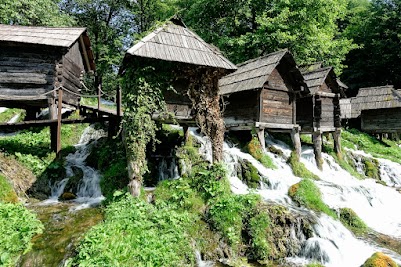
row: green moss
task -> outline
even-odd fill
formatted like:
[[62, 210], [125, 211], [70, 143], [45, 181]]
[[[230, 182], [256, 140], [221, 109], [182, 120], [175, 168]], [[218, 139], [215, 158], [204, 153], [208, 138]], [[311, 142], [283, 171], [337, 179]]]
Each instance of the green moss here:
[[376, 252], [368, 259], [365, 262], [361, 267], [397, 267], [398, 265], [388, 256], [380, 252]]
[[290, 166], [292, 169], [294, 175], [298, 177], [304, 178], [308, 178], [316, 180], [319, 180], [319, 177], [308, 170], [303, 163], [301, 163], [299, 158], [295, 151], [293, 151], [287, 161], [287, 162]]
[[363, 162], [365, 166], [365, 175], [368, 177], [378, 180], [380, 180], [380, 173], [379, 168], [380, 164], [379, 163], [376, 159], [364, 158], [364, 160]]
[[291, 186], [288, 193], [292, 200], [299, 204], [308, 208], [316, 211], [325, 213], [333, 218], [337, 218], [336, 213], [325, 204], [322, 199], [320, 190], [319, 189], [312, 180], [308, 179], [303, 179], [298, 183]]
[[252, 163], [246, 160], [245, 161], [241, 163], [242, 173], [241, 172], [242, 180], [243, 181], [251, 188], [255, 189], [259, 187], [260, 185], [261, 178], [256, 167], [253, 166]]
[[277, 168], [274, 164], [272, 160], [268, 155], [263, 152], [263, 149], [257, 137], [253, 137], [251, 141], [248, 143], [247, 148], [248, 153], [250, 154], [256, 159], [260, 162], [266, 167], [271, 169], [275, 169]]
[[363, 233], [367, 231], [367, 227], [366, 225], [352, 209], [348, 208], [341, 208], [340, 211], [340, 221], [348, 228], [352, 231], [357, 234], [359, 234]]
[[325, 266], [319, 263], [310, 263], [305, 266], [307, 267], [323, 267]]
[[18, 202], [18, 198], [17, 195], [12, 186], [9, 182], [4, 176], [0, 174], [0, 202], [11, 203], [16, 203]]

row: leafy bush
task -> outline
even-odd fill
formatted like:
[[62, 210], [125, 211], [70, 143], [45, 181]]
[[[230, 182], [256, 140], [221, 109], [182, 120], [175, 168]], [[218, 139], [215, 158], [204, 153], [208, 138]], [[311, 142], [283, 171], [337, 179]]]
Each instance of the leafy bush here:
[[292, 200], [299, 204], [308, 208], [316, 211], [325, 213], [331, 217], [336, 218], [336, 213], [327, 206], [322, 200], [321, 193], [319, 189], [312, 180], [308, 179], [303, 179], [298, 183], [291, 186], [288, 193]]
[[252, 137], [251, 141], [248, 143], [247, 148], [248, 153], [250, 154], [256, 159], [260, 162], [262, 163], [262, 165], [266, 167], [271, 169], [275, 169], [277, 168], [274, 164], [272, 160], [268, 155], [263, 152], [263, 149], [257, 137]]
[[11, 185], [4, 176], [0, 174], [0, 202], [11, 203], [16, 203], [18, 202], [18, 198], [12, 186]]
[[127, 194], [117, 201], [109, 205], [106, 210], [106, 220], [101, 224], [94, 227], [86, 234], [79, 247], [79, 251], [73, 263], [82, 266], [179, 266], [194, 266], [195, 262], [194, 255], [190, 240], [185, 231], [193, 221], [190, 214], [185, 212], [178, 212], [167, 205], [160, 205], [154, 206], [139, 199], [135, 199]]
[[308, 170], [302, 162], [300, 162], [300, 160], [298, 156], [295, 151], [293, 151], [287, 161], [287, 162], [290, 166], [292, 169], [294, 175], [303, 178], [308, 178], [316, 180], [319, 180], [319, 177]]
[[21, 205], [11, 204], [5, 204], [0, 202], [0, 266], [15, 266], [16, 263], [20, 255], [27, 252], [32, 247], [30, 242], [33, 236], [42, 232], [43, 227], [40, 221], [36, 219], [36, 216]]

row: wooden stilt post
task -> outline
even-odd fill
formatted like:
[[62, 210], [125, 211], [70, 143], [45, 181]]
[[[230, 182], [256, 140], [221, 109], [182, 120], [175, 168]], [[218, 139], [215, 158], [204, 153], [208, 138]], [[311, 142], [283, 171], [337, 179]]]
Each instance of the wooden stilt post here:
[[[48, 100], [49, 112], [49, 119], [52, 120], [56, 120], [57, 118], [57, 107], [55, 101], [56, 96], [56, 92], [54, 92]], [[55, 152], [57, 151], [57, 125], [51, 123], [50, 130], [51, 150]]]
[[312, 136], [314, 149], [315, 158], [317, 166], [321, 171], [323, 167], [322, 148], [322, 135], [320, 131], [316, 131], [318, 132], [313, 132]]
[[120, 86], [117, 87], [116, 98], [117, 114], [118, 117], [121, 118], [121, 108], [122, 100], [121, 102], [122, 97], [121, 96], [121, 90]]
[[258, 138], [262, 148], [265, 152], [266, 149], [265, 138], [265, 133], [264, 128], [257, 128], [257, 132]]
[[58, 102], [57, 121], [57, 141], [56, 149], [57, 157], [60, 157], [61, 145], [61, 128], [62, 110], [62, 105], [63, 91], [61, 87], [60, 87], [58, 91]]
[[184, 135], [184, 140], [185, 144], [187, 143], [189, 139], [190, 133], [188, 125], [184, 125], [183, 127]]
[[297, 128], [292, 129], [291, 134], [291, 138], [293, 143], [294, 149], [299, 159], [301, 156], [301, 143], [300, 138], [299, 127], [295, 127]]
[[334, 141], [334, 150], [337, 155], [339, 159], [342, 159], [342, 155], [341, 140], [341, 128], [336, 128], [335, 132], [332, 133]]

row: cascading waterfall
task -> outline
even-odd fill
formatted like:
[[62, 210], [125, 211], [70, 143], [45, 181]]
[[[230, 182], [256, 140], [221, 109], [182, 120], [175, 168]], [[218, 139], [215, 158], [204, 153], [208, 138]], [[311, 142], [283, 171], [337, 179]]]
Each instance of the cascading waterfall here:
[[48, 201], [44, 203], [56, 202], [63, 192], [70, 178], [75, 175], [73, 169], [76, 168], [82, 171], [83, 177], [78, 186], [76, 193], [77, 198], [73, 201], [80, 204], [72, 209], [77, 210], [95, 205], [101, 202], [104, 198], [101, 192], [100, 184], [100, 175], [98, 171], [86, 165], [85, 161], [90, 152], [91, 145], [90, 141], [94, 141], [106, 135], [106, 133], [102, 130], [96, 130], [93, 126], [89, 126], [84, 131], [79, 142], [75, 147], [77, 149], [75, 153], [69, 154], [66, 158], [65, 166], [66, 170], [66, 178], [51, 185], [51, 195]]
[[[294, 233], [293, 237], [298, 239], [302, 244], [301, 252], [295, 257], [287, 258], [289, 262], [303, 265], [309, 262], [318, 261], [329, 267], [348, 266], [352, 267], [359, 266], [376, 251], [383, 251], [392, 257], [396, 262], [401, 262], [401, 256], [391, 251], [381, 248], [357, 238], [338, 221], [324, 214], [318, 215], [311, 211], [296, 207], [287, 193], [290, 186], [300, 181], [300, 178], [294, 176], [290, 168], [285, 161], [285, 157], [289, 156], [291, 151], [286, 145], [268, 137], [266, 141], [267, 145], [272, 145], [283, 151], [284, 158], [271, 153], [266, 152], [273, 160], [278, 169], [272, 170], [266, 168], [250, 155], [242, 152], [237, 147], [230, 147], [225, 142], [224, 147], [224, 159], [229, 169], [229, 178], [232, 190], [235, 194], [247, 194], [250, 190], [236, 175], [236, 165], [239, 159], [248, 161], [256, 167], [263, 180], [260, 188], [255, 192], [261, 195], [263, 199], [284, 205], [293, 212], [305, 212], [316, 217], [316, 222], [313, 226], [313, 237], [308, 239]], [[366, 222], [368, 226], [377, 231], [395, 237], [401, 237], [401, 195], [394, 189], [376, 183], [372, 179], [360, 180], [353, 177], [339, 166], [330, 155], [323, 154], [325, 161], [322, 172], [316, 167], [313, 150], [303, 147], [301, 160], [307, 168], [319, 176], [321, 180], [316, 182], [322, 193], [324, 202], [334, 209], [345, 207], [351, 208]], [[397, 164], [397, 169], [392, 163], [380, 160], [381, 170], [387, 174], [388, 180], [398, 185], [401, 173], [394, 172], [395, 169], [401, 170], [401, 166]], [[191, 129], [191, 133], [201, 145], [200, 153], [211, 162], [211, 146], [209, 141]]]

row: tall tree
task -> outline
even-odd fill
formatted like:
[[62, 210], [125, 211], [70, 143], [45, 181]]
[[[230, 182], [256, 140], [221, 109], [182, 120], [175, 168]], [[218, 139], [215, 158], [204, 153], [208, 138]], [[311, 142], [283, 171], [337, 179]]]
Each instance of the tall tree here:
[[4, 24], [15, 25], [47, 26], [71, 26], [73, 23], [73, 21], [68, 15], [61, 13], [59, 8], [56, 2], [52, 0], [2, 0], [0, 3], [0, 23]]
[[[394, 84], [397, 88], [401, 88], [401, 15], [401, 0], [374, 0], [370, 2], [360, 0], [354, 2], [354, 7], [357, 11], [347, 28], [347, 35], [351, 38], [359, 45], [359, 48], [349, 53], [345, 63], [349, 66], [344, 72], [342, 77], [352, 89], [357, 89], [361, 87]], [[356, 94], [357, 90], [353, 90], [353, 94]]]
[[338, 23], [345, 18], [347, 11], [347, 0], [233, 0], [229, 1], [223, 0], [212, 1], [208, 0], [181, 0], [178, 5], [183, 9], [181, 13], [187, 23], [207, 41], [216, 44], [219, 48], [227, 53], [229, 58], [237, 63], [258, 56], [283, 48], [289, 48], [294, 54], [299, 64], [307, 64], [320, 61], [327, 65], [333, 65], [339, 73], [343, 67], [342, 62], [349, 51], [354, 47], [351, 40], [344, 36]]

